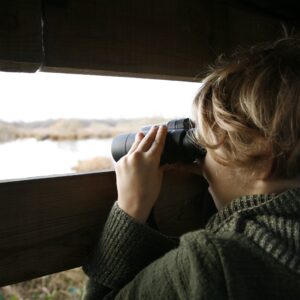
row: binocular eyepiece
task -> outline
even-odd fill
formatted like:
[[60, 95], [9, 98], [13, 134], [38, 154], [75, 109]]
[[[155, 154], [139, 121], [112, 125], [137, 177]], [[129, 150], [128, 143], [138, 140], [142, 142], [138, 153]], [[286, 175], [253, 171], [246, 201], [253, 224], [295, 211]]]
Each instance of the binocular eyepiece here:
[[[194, 128], [194, 123], [188, 118], [183, 119], [172, 120], [167, 123], [167, 127], [168, 131], [166, 137], [164, 149], [161, 158], [161, 164], [169, 163], [182, 162], [189, 163], [193, 162], [198, 158], [204, 157], [206, 153], [205, 148], [195, 144], [192, 137]], [[130, 133], [128, 134], [122, 134], [117, 136], [113, 139], [111, 149], [112, 155], [115, 161], [117, 161], [122, 157], [127, 154], [131, 147], [135, 139], [136, 133]], [[146, 126], [140, 130], [146, 135], [149, 130], [150, 130], [151, 126]]]

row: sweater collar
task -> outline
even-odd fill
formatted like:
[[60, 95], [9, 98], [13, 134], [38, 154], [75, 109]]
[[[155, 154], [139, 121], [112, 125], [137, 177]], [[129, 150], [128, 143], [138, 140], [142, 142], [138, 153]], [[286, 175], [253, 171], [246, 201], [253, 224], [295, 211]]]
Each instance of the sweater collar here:
[[240, 213], [258, 213], [258, 211], [261, 213], [274, 214], [272, 213], [281, 214], [298, 214], [300, 217], [300, 188], [293, 188], [285, 191], [279, 194], [269, 194], [251, 195], [247, 195], [237, 198], [233, 200], [222, 209], [212, 216], [206, 225], [206, 229], [213, 230], [218, 227], [223, 223], [232, 218], [233, 215]]

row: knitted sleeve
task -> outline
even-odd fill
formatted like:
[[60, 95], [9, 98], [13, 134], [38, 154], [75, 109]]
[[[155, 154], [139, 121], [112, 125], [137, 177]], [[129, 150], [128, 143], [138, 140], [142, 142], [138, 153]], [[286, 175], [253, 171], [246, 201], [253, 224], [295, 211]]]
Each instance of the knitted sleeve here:
[[86, 287], [86, 294], [85, 299], [101, 299], [110, 292], [118, 291], [127, 283], [133, 279], [136, 274], [156, 259], [164, 255], [164, 254], [179, 245], [179, 239], [168, 237], [155, 230], [149, 226], [137, 222], [118, 207], [117, 203], [115, 203], [110, 213], [97, 246], [83, 265], [83, 269], [90, 279]]
[[216, 300], [223, 299], [227, 299], [227, 294], [223, 271], [221, 263], [219, 259], [218, 251], [206, 232], [202, 231], [197, 231], [184, 235], [181, 239], [179, 247], [167, 253], [161, 258], [155, 261], [140, 272], [137, 276], [115, 295], [115, 299], [188, 299], [212, 299]]

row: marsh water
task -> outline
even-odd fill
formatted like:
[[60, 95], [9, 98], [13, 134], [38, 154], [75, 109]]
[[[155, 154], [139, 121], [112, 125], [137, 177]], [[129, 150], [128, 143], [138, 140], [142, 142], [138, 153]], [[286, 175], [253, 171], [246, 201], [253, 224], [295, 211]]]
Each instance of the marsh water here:
[[33, 138], [27, 139], [20, 139], [5, 143], [0, 144], [0, 180], [32, 177], [50, 175], [55, 175], [75, 172], [72, 168], [76, 166], [79, 160], [85, 160], [100, 156], [111, 157], [110, 150], [112, 139], [93, 139], [69, 141], [53, 141], [49, 140], [39, 141]]

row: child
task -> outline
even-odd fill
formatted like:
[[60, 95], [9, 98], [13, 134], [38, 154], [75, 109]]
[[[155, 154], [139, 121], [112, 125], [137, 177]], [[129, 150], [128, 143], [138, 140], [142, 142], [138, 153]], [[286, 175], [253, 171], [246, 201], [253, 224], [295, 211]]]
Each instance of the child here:
[[195, 135], [196, 142], [206, 147], [207, 153], [203, 161], [194, 169], [205, 177], [209, 185], [209, 190], [219, 211], [209, 221], [205, 229], [185, 234], [178, 240], [166, 236], [148, 226], [146, 222], [159, 194], [165, 168], [159, 164], [167, 131], [165, 126], [153, 127], [146, 137], [139, 132], [129, 153], [118, 162], [116, 167], [118, 198], [111, 211], [97, 247], [83, 268], [89, 277], [85, 299], [280, 299], [300, 299], [300, 40], [295, 38], [284, 38], [273, 43], [256, 46], [232, 55], [227, 61], [223, 56], [209, 71], [194, 101], [195, 120], [196, 124]]

